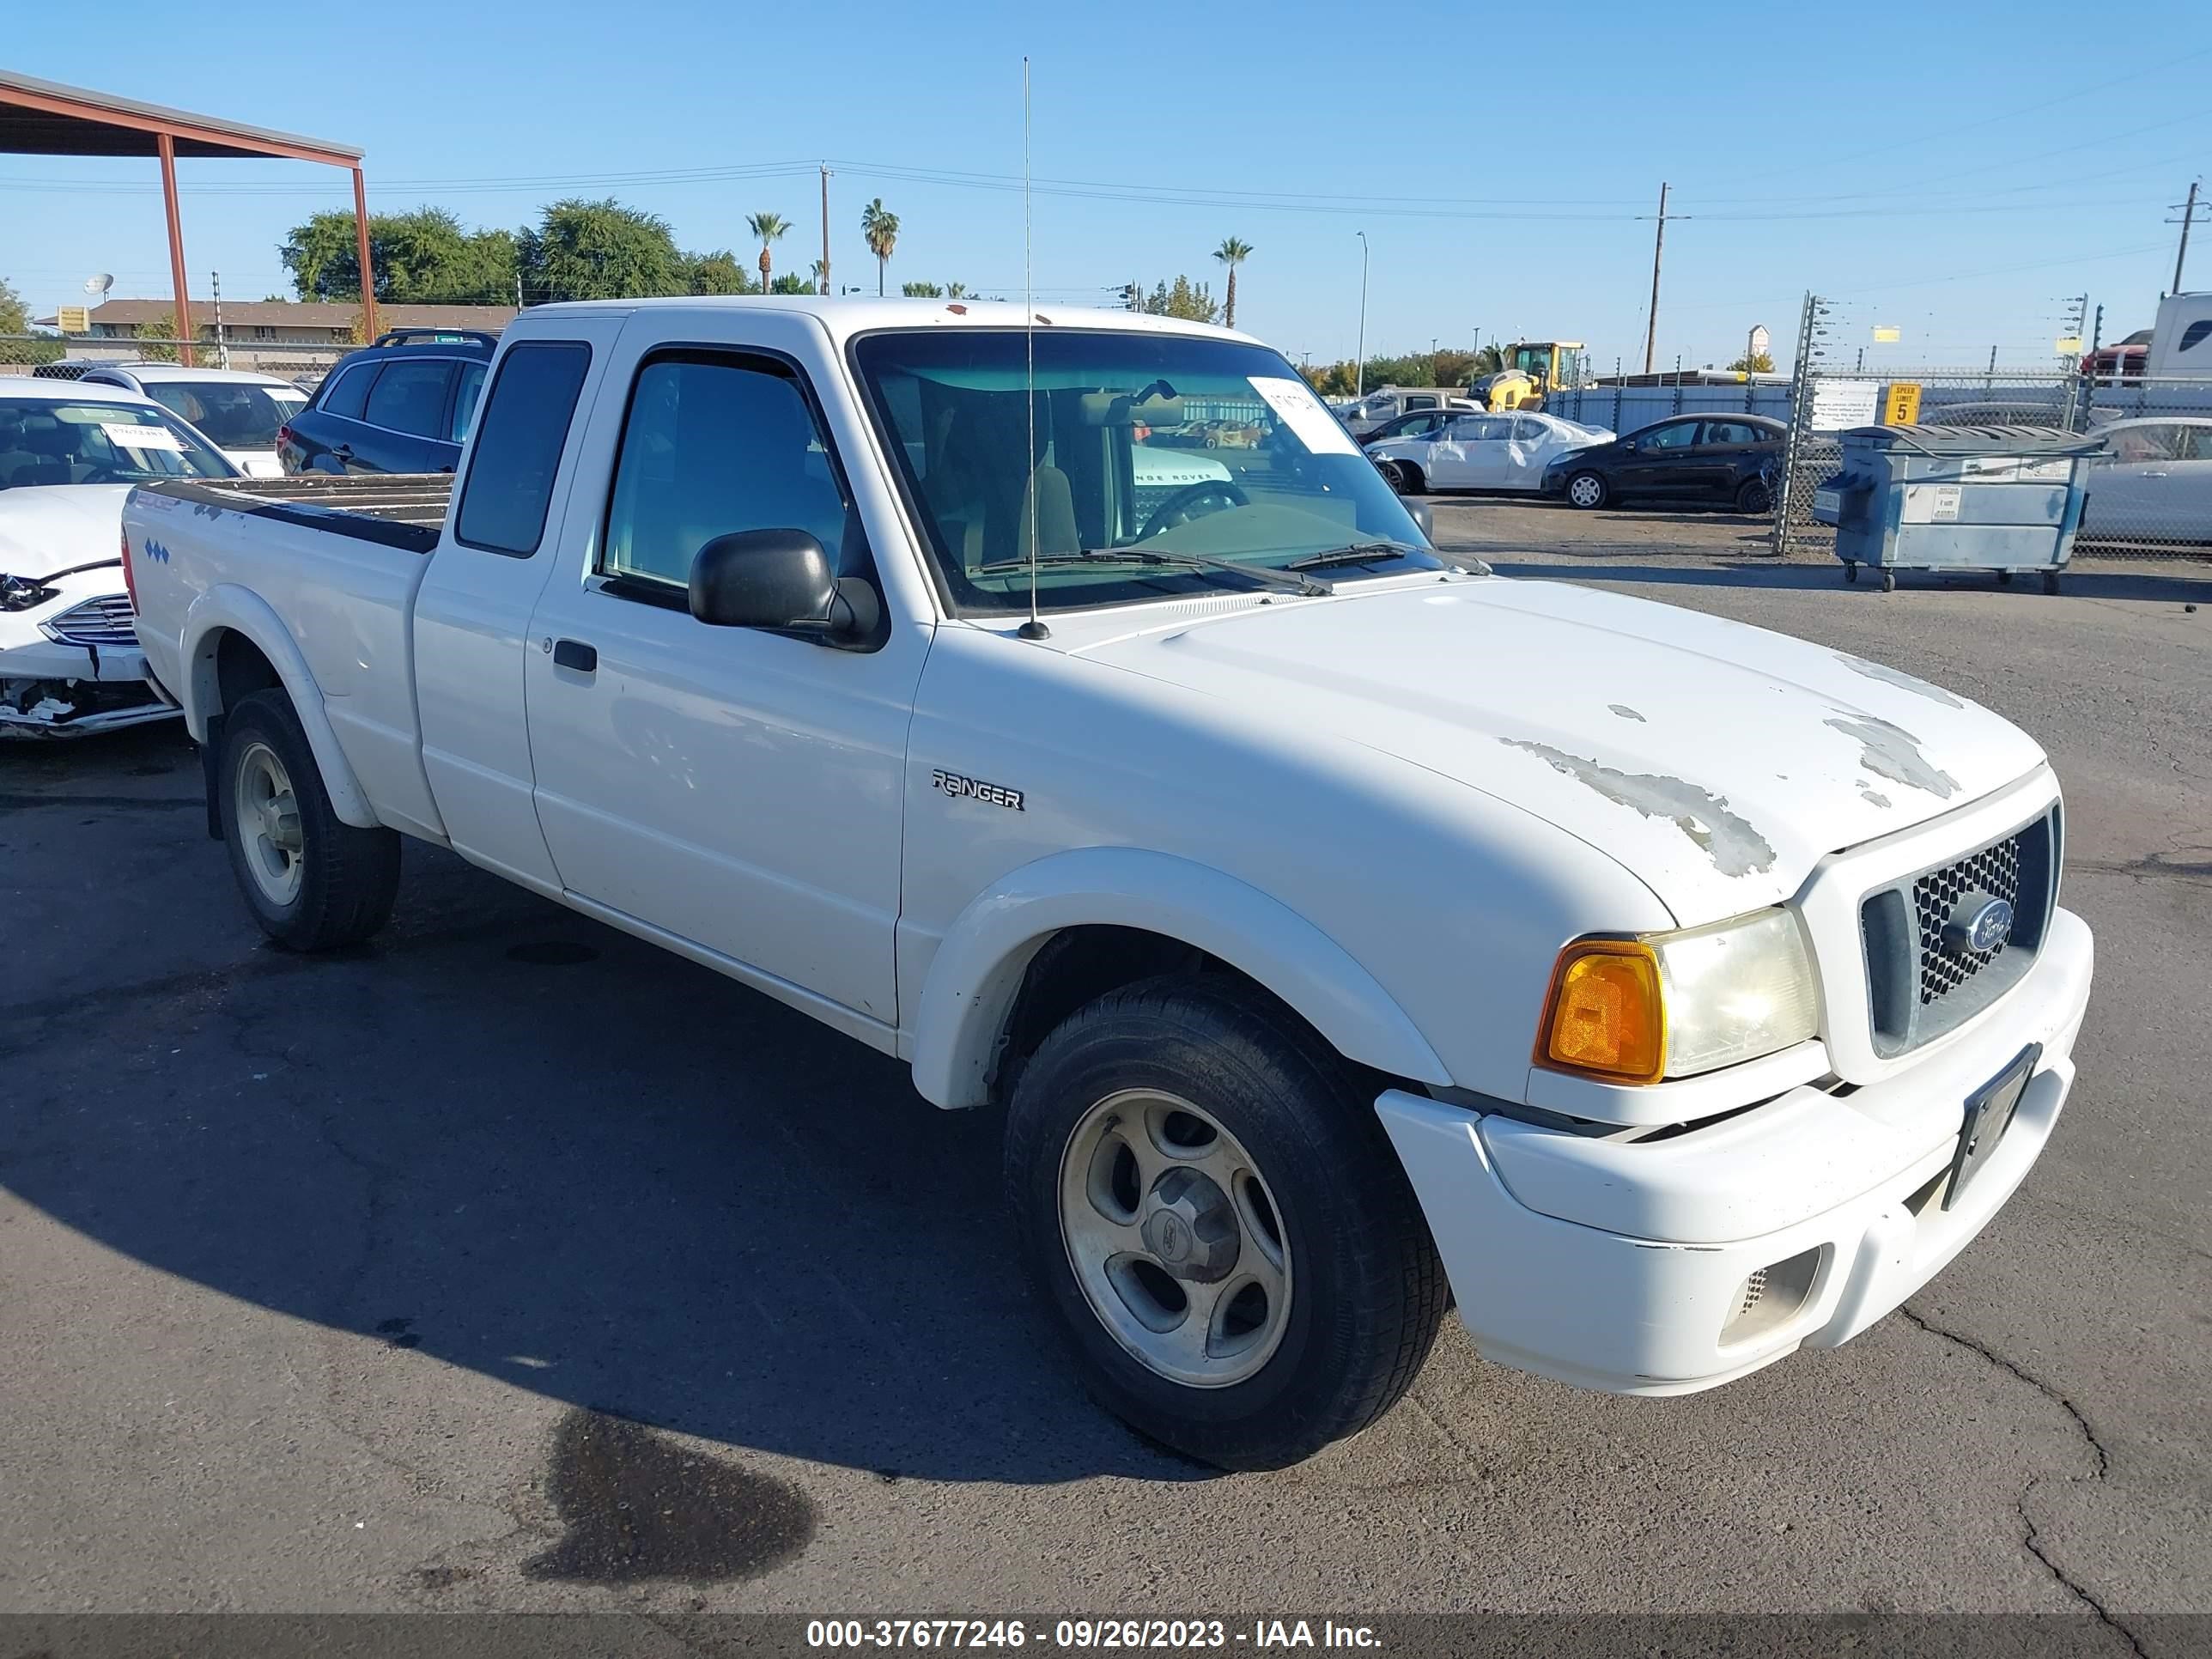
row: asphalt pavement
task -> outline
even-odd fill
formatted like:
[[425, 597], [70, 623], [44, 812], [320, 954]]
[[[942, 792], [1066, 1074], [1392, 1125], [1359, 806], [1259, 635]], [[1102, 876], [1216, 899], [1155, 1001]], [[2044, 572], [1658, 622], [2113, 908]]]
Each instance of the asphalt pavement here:
[[2086, 563], [2061, 597], [1965, 578], [1845, 588], [1832, 565], [1772, 562], [1742, 521], [1593, 514], [1452, 502], [1437, 532], [1518, 575], [1583, 580], [1782, 629], [1909, 670], [2018, 720], [2051, 751], [2069, 793], [2067, 902], [2097, 930], [2100, 968], [2072, 1102], [2041, 1164], [1984, 1237], [1906, 1308], [1838, 1352], [1805, 1354], [1716, 1392], [1664, 1401], [1591, 1395], [1486, 1364], [1452, 1323], [1407, 1402], [1368, 1434], [1279, 1474], [1221, 1476], [1150, 1447], [1088, 1403], [1048, 1339], [999, 1209], [996, 1115], [927, 1107], [902, 1069], [757, 995], [414, 845], [398, 916], [371, 947], [310, 961], [264, 947], [204, 826], [194, 752], [173, 729], [0, 754], [0, 1612], [260, 1610], [996, 1611], [2003, 1611], [2068, 1613], [2114, 1652], [2180, 1650], [2161, 1614], [2212, 1612], [2212, 1159], [2203, 1081], [2212, 1071], [2212, 565]]

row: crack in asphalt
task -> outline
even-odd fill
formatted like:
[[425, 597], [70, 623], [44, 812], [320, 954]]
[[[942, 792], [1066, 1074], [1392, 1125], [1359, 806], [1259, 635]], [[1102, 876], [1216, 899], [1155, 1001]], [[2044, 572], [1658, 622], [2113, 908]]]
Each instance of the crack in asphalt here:
[[[1897, 1310], [1911, 1325], [1978, 1356], [2039, 1393], [2065, 1412], [2093, 1453], [2096, 1465], [2090, 1475], [2068, 1475], [2070, 1481], [2101, 1481], [2107, 1478], [2111, 1467], [2110, 1455], [2083, 1412], [2069, 1396], [1978, 1340], [1937, 1325], [1907, 1304]], [[2015, 1511], [2024, 1530], [2022, 1547], [2045, 1567], [2055, 1582], [2079, 1601], [2126, 1643], [2139, 1659], [2148, 1659], [2142, 1640], [2094, 1593], [2073, 1577], [2041, 1547], [2040, 1531], [2028, 1512], [2029, 1499], [2046, 1477], [2039, 1473], [2032, 1474], [2015, 1502]]]

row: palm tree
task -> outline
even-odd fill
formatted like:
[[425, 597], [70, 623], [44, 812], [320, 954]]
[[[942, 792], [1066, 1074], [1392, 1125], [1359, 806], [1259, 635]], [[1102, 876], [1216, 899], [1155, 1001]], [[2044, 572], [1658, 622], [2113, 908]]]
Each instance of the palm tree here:
[[770, 243], [786, 234], [791, 228], [790, 222], [775, 212], [765, 211], [750, 215], [747, 223], [751, 234], [760, 240], [761, 249], [758, 264], [760, 272], [762, 294], [769, 292], [771, 267]]
[[963, 283], [953, 282], [945, 284], [945, 295], [952, 299], [960, 299], [969, 297], [969, 289]]
[[826, 285], [827, 266], [824, 261], [817, 259], [811, 262], [810, 270], [814, 284], [814, 289], [817, 295], [824, 295], [827, 291]]
[[1252, 246], [1235, 236], [1226, 237], [1212, 256], [1228, 267], [1224, 325], [1233, 328], [1235, 324], [1237, 297], [1237, 267], [1254, 252]]
[[872, 200], [863, 210], [861, 225], [866, 244], [879, 262], [879, 298], [884, 295], [885, 267], [894, 251], [899, 227], [898, 216], [885, 209], [880, 197]]

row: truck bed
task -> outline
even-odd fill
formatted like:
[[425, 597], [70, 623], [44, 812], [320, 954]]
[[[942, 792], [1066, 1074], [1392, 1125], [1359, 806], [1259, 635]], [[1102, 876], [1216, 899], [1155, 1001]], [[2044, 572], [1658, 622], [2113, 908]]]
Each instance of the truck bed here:
[[295, 524], [424, 554], [434, 549], [448, 508], [453, 481], [449, 473], [422, 475], [387, 474], [343, 475], [306, 474], [271, 479], [238, 479], [218, 483], [173, 481], [143, 487], [164, 495]]

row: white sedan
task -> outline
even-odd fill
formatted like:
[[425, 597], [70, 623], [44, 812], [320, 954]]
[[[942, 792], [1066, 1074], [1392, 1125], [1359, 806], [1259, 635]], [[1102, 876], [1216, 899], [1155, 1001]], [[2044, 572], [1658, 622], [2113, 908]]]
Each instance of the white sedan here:
[[2080, 535], [2086, 540], [2190, 544], [2212, 543], [2212, 417], [2154, 416], [2118, 420], [2094, 429], [2106, 440], [2106, 452], [2092, 462]]
[[201, 434], [146, 397], [115, 386], [11, 376], [0, 381], [0, 736], [70, 737], [172, 716], [178, 711], [149, 685], [119, 556], [122, 502], [135, 483], [167, 477], [235, 477], [240, 471]]
[[94, 367], [80, 376], [79, 384], [106, 384], [144, 394], [196, 428], [250, 477], [283, 477], [277, 450], [277, 432], [308, 403], [308, 394], [293, 383], [265, 374], [174, 364], [136, 362]]
[[1387, 479], [1403, 495], [1446, 489], [1515, 490], [1537, 493], [1547, 465], [1564, 453], [1610, 441], [1615, 434], [1540, 413], [1518, 411], [1508, 414], [1467, 414], [1455, 418], [1440, 430], [1419, 436], [1388, 439], [1370, 444], [1366, 451]]

